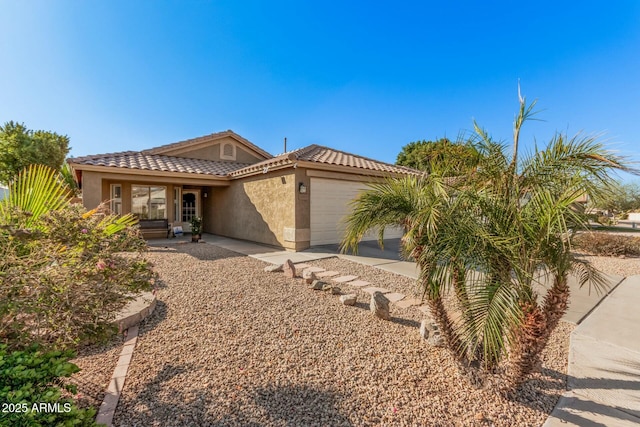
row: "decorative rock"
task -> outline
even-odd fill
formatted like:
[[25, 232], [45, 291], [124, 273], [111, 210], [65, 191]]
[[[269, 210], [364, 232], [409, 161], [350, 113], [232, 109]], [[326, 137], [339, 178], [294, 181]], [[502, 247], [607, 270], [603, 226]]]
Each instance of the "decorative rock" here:
[[339, 287], [333, 286], [331, 289], [332, 296], [333, 295], [341, 295], [341, 289]]
[[267, 272], [282, 272], [283, 270], [283, 265], [281, 264], [273, 264], [275, 265], [268, 266], [264, 268], [264, 271]]
[[286, 277], [291, 278], [295, 278], [296, 276], [296, 268], [292, 261], [289, 259], [286, 261], [283, 266], [284, 273]]
[[333, 287], [334, 286], [328, 283], [325, 283], [322, 288], [323, 291], [331, 291]]
[[426, 318], [422, 320], [420, 328], [420, 333], [421, 337], [425, 339], [430, 345], [439, 347], [444, 345], [444, 339], [440, 333], [439, 328], [432, 318]]
[[340, 296], [340, 302], [345, 305], [351, 306], [355, 305], [357, 300], [357, 296], [354, 294], [346, 294], [348, 295], [344, 295]]
[[377, 291], [372, 294], [370, 305], [370, 309], [373, 314], [378, 317], [384, 320], [390, 320], [389, 307], [389, 300], [381, 292]]
[[302, 276], [305, 281], [308, 284], [312, 284], [315, 280], [319, 280], [318, 279], [314, 271], [311, 271], [307, 269], [306, 268], [303, 272]]
[[313, 290], [323, 290], [323, 289], [325, 285], [326, 287], [327, 283], [320, 280], [315, 280], [312, 284], [312, 286], [311, 286]]

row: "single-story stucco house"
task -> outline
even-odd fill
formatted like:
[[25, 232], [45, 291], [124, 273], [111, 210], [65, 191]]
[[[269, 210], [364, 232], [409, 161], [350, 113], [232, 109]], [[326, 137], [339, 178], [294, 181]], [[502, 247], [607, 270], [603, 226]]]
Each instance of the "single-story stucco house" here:
[[[377, 182], [386, 177], [418, 173], [412, 169], [382, 162], [318, 145], [311, 145], [275, 157], [234, 132], [230, 130], [145, 150], [93, 155], [68, 159], [81, 183], [83, 205], [92, 209], [107, 200], [116, 213], [134, 213], [142, 220], [166, 219], [171, 226], [180, 225], [188, 233], [192, 216], [202, 216], [204, 232], [251, 241], [298, 251], [316, 245], [339, 243], [344, 227], [342, 220], [348, 212], [348, 204], [368, 183]], [[398, 230], [391, 230], [392, 235], [398, 237]]]

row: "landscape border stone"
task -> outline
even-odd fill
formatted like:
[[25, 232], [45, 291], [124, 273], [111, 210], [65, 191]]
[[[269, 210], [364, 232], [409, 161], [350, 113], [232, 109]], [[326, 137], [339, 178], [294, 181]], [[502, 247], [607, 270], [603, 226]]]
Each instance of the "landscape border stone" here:
[[120, 333], [140, 323], [144, 319], [153, 313], [157, 303], [155, 292], [142, 292], [139, 296], [132, 300], [121, 310], [116, 315], [112, 323], [118, 326], [119, 332]]
[[106, 392], [97, 414], [96, 421], [99, 424], [104, 424], [108, 427], [112, 426], [116, 408], [118, 404], [120, 396], [124, 387], [128, 369], [132, 359], [136, 344], [139, 330], [137, 324], [127, 329], [127, 336]]

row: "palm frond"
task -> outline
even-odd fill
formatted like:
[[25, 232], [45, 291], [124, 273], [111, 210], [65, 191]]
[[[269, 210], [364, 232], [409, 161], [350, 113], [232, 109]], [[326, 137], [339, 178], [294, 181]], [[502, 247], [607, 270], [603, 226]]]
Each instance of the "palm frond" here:
[[482, 339], [482, 351], [485, 362], [488, 366], [492, 366], [500, 360], [505, 353], [507, 341], [505, 332], [513, 328], [522, 318], [522, 313], [518, 304], [519, 296], [510, 282], [500, 281], [487, 281], [486, 277], [472, 283], [469, 295], [468, 321], [463, 324], [459, 331], [464, 341], [470, 345], [475, 345]]
[[9, 196], [0, 203], [0, 216], [6, 218], [15, 207], [28, 214], [24, 219], [25, 223], [20, 225], [28, 228], [32, 226], [42, 214], [52, 210], [58, 210], [67, 204], [71, 193], [70, 189], [62, 181], [59, 172], [44, 165], [30, 165], [21, 172], [14, 180], [9, 183]]
[[610, 284], [605, 276], [588, 262], [584, 260], [573, 258], [571, 264], [571, 270], [578, 279], [578, 283], [580, 288], [586, 284], [588, 284], [590, 294], [592, 287], [598, 295], [606, 294], [610, 288]]

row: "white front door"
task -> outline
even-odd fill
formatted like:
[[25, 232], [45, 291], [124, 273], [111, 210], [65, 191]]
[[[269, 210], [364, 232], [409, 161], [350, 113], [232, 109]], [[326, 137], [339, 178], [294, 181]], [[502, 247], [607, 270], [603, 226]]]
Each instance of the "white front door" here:
[[201, 216], [200, 205], [200, 190], [183, 189], [182, 194], [182, 222], [183, 232], [191, 232], [191, 227], [190, 222], [194, 216]]

